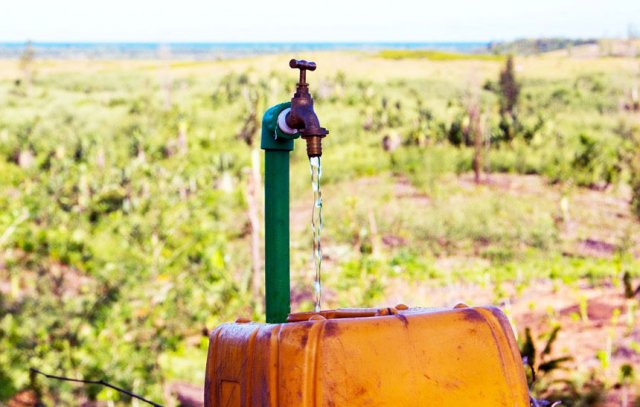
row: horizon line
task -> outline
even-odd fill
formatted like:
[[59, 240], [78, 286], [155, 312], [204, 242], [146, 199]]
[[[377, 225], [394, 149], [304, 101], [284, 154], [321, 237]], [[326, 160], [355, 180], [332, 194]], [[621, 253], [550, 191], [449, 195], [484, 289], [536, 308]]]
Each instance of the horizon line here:
[[487, 44], [499, 42], [510, 42], [524, 40], [583, 40], [587, 41], [592, 40], [628, 40], [628, 38], [612, 36], [589, 37], [555, 36], [528, 37], [524, 36], [511, 39], [505, 39], [447, 40], [361, 40], [322, 41], [316, 40], [305, 41], [257, 40], [230, 41], [218, 40], [175, 40], [171, 41], [155, 40], [45, 40], [34, 40], [30, 39], [20, 40], [0, 40], [0, 44], [7, 45], [11, 44], [22, 45], [29, 42], [36, 45], [41, 44], [45, 45], [68, 44], [76, 45], [111, 44], [129, 44], [133, 45], [156, 44], [164, 45], [197, 44], [289, 44], [293, 45], [326, 44], [346, 45], [353, 44], [453, 44], [457, 43], [480, 44]]

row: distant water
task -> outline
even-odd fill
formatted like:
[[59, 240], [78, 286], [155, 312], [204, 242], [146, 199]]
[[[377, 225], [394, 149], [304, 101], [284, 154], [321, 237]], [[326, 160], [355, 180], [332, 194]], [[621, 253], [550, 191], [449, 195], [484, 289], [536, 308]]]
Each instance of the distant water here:
[[[383, 49], [424, 49], [463, 52], [467, 53], [486, 50], [489, 44], [481, 42], [442, 42], [406, 43], [399, 42], [379, 43], [365, 43], [361, 42], [343, 43], [56, 43], [34, 42], [32, 46], [37, 57], [43, 58], [82, 59], [149, 59], [162, 58], [179, 59], [210, 60], [279, 53], [298, 53], [308, 51], [323, 51], [346, 50], [375, 51]], [[18, 58], [25, 48], [25, 43], [18, 43], [0, 42], [0, 58]]]

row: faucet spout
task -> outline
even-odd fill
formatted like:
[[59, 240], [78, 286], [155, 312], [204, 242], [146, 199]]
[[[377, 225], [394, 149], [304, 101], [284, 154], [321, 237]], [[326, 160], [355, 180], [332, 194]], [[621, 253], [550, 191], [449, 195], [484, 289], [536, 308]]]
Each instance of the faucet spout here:
[[291, 100], [291, 109], [286, 118], [286, 123], [290, 128], [298, 130], [307, 144], [307, 155], [310, 157], [318, 157], [322, 155], [322, 138], [329, 134], [328, 130], [320, 126], [320, 122], [313, 108], [313, 99], [310, 95], [306, 81], [306, 70], [313, 71], [317, 68], [315, 63], [302, 60], [298, 60], [292, 59], [289, 64], [292, 69], [300, 69], [300, 78], [296, 88], [296, 92]]

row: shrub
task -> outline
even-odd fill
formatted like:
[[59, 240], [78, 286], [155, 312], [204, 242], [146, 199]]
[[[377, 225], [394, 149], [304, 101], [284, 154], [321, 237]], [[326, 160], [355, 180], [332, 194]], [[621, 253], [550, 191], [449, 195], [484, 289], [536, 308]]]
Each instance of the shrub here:
[[516, 79], [515, 74], [513, 56], [510, 55], [507, 59], [503, 70], [501, 71], [499, 81], [499, 86], [501, 98], [500, 99], [500, 109], [501, 113], [514, 117], [516, 113], [521, 86]]

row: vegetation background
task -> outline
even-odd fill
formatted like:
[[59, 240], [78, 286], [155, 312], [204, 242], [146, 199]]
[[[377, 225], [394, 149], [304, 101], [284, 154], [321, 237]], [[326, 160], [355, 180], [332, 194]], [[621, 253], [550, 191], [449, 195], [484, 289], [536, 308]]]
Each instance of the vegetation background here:
[[[308, 76], [320, 119], [332, 132], [325, 140], [322, 183], [324, 195], [323, 266], [324, 308], [394, 305], [451, 306], [457, 302], [500, 305], [512, 320], [531, 371], [537, 372], [531, 391], [536, 397], [564, 401], [564, 405], [640, 405], [640, 331], [638, 305], [640, 286], [640, 126], [638, 41], [593, 41], [549, 46], [539, 42], [504, 44], [485, 54], [456, 54], [442, 51], [320, 52], [304, 55], [320, 66]], [[270, 55], [213, 61], [175, 61], [167, 51], [159, 60], [43, 60], [27, 45], [20, 59], [0, 59], [0, 404], [18, 405], [118, 405], [136, 402], [110, 389], [48, 380], [30, 373], [29, 367], [76, 378], [102, 379], [167, 405], [197, 403], [204, 377], [208, 332], [218, 324], [244, 316], [262, 320], [262, 177], [258, 142], [261, 113], [269, 106], [290, 99], [297, 75], [286, 67], [289, 55]], [[312, 309], [311, 204], [308, 161], [300, 144], [292, 155], [292, 274], [294, 311]]]

